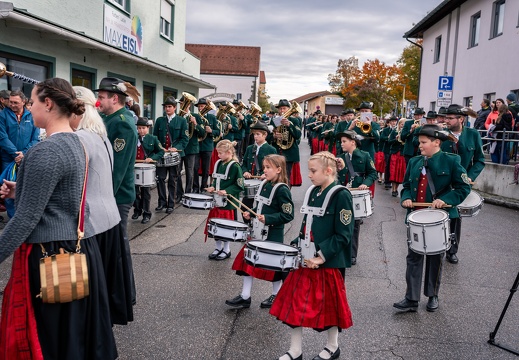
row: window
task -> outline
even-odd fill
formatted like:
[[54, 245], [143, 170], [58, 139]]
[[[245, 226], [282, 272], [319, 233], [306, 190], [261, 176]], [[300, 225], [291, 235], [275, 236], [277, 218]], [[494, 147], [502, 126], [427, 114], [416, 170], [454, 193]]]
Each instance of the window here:
[[491, 102], [495, 100], [496, 98], [496, 93], [486, 93], [485, 95], [484, 93], [484, 98], [490, 100]]
[[471, 96], [469, 97], [464, 97], [463, 100], [463, 106], [468, 107], [472, 107], [472, 105], [473, 97]]
[[472, 16], [471, 19], [470, 39], [469, 40], [469, 48], [472, 47], [477, 46], [479, 41], [480, 24], [481, 20], [481, 14], [479, 11], [478, 13]]
[[106, 0], [110, 3], [123, 10], [128, 13], [130, 13], [130, 0]]
[[142, 107], [142, 114], [143, 116], [148, 118], [149, 119], [154, 119], [155, 113], [154, 109], [155, 99], [155, 85], [146, 83], [145, 82], [143, 86]]
[[441, 36], [438, 36], [435, 40], [434, 58], [434, 63], [436, 63], [440, 61], [441, 43]]
[[81, 65], [71, 63], [71, 84], [74, 86], [82, 86], [92, 90], [96, 87], [96, 69], [85, 67]]
[[430, 102], [430, 111], [435, 111], [436, 109], [436, 102]]
[[[0, 62], [6, 65], [7, 71], [11, 71], [39, 81], [43, 81], [50, 77], [52, 65], [46, 61], [42, 61], [31, 58], [24, 57], [9, 53], [0, 52]], [[21, 90], [29, 99], [34, 85], [13, 77], [7, 76], [2, 76], [0, 79], [0, 90]]]
[[173, 30], [174, 8], [174, 1], [170, 0], [161, 0], [161, 6], [160, 29], [160, 35], [172, 41], [173, 41], [173, 35], [174, 31]]
[[491, 38], [497, 37], [503, 33], [504, 20], [505, 0], [501, 0], [494, 2], [493, 8], [493, 12], [491, 32]]

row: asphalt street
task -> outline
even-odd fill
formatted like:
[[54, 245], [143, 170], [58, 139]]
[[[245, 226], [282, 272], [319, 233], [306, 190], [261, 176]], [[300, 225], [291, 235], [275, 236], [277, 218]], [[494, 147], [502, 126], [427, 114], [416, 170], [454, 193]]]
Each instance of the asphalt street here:
[[[518, 237], [519, 211], [487, 204], [476, 217], [464, 218], [458, 265], [445, 263], [439, 299], [441, 308], [432, 314], [425, 310], [427, 298], [423, 295], [417, 313], [399, 313], [391, 304], [404, 298], [405, 290], [405, 259], [407, 251], [406, 230], [404, 223], [405, 210], [399, 206], [399, 201], [377, 184], [374, 213], [361, 227], [358, 263], [346, 272], [346, 289], [355, 325], [338, 335], [342, 359], [518, 359], [515, 355], [488, 344], [489, 334], [495, 327], [519, 270], [519, 244]], [[254, 280], [251, 309], [235, 310], [225, 305], [225, 300], [240, 294], [242, 281], [231, 269], [232, 262], [243, 243], [231, 243], [232, 257], [220, 262], [208, 260], [207, 256], [214, 248], [213, 240], [204, 241], [203, 231], [208, 211], [177, 207], [173, 214], [154, 213], [150, 223], [144, 225], [138, 220], [128, 220], [137, 290], [137, 304], [134, 309], [135, 321], [127, 326], [114, 326], [120, 359], [276, 359], [288, 350], [290, 339], [287, 327], [270, 315], [267, 309], [260, 309], [259, 304], [271, 294], [271, 283]], [[519, 351], [519, 294], [512, 299], [496, 337], [497, 342]], [[285, 243], [297, 237], [302, 218], [298, 211], [310, 182], [306, 176], [306, 160], [310, 153], [304, 139], [300, 145], [302, 157], [303, 186], [292, 190], [296, 211], [296, 219], [286, 227]], [[312, 359], [326, 345], [326, 335], [306, 328], [303, 333], [303, 359]], [[10, 270], [10, 260], [0, 265], [0, 287], [5, 286]], [[156, 192], [153, 190], [152, 207], [156, 207]]]

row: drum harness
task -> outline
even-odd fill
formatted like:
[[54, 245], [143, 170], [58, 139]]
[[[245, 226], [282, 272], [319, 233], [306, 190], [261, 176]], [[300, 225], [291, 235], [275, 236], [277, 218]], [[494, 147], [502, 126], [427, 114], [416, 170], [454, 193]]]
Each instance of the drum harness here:
[[[220, 184], [221, 180], [227, 180], [231, 166], [236, 162], [235, 160], [231, 160], [228, 164], [225, 171], [225, 174], [221, 174], [217, 173], [217, 170], [219, 166], [222, 161], [220, 158], [215, 164], [214, 169], [212, 176], [216, 181], [216, 191], [220, 191]], [[223, 196], [219, 195], [215, 193], [214, 195], [215, 201], [218, 204], [224, 204], [221, 206], [225, 206], [226, 202], [226, 198]]]
[[315, 187], [317, 186], [313, 185], [307, 190], [303, 204], [300, 211], [301, 213], [306, 214], [306, 222], [304, 238], [303, 239], [300, 235], [299, 244], [303, 258], [306, 259], [312, 258], [316, 256], [316, 251], [314, 242], [311, 241], [311, 229], [313, 221], [313, 216], [321, 217], [325, 214], [328, 204], [331, 199], [336, 193], [342, 189], [346, 189], [346, 187], [341, 185], [336, 185], [330, 189], [326, 196], [324, 201], [321, 207], [315, 207], [307, 206], [310, 196]]
[[[262, 190], [264, 186], [269, 180], [264, 179], [260, 185], [258, 191], [255, 196], [254, 201], [254, 207], [256, 207], [256, 212], [261, 215], [263, 205], [270, 206], [272, 202], [276, 192], [279, 187], [283, 185], [288, 186], [282, 182], [275, 184], [270, 194], [269, 198], [263, 197], [265, 196], [260, 195]], [[261, 240], [269, 235], [268, 234], [269, 226], [261, 222], [256, 218], [252, 218], [252, 227], [257, 230], [259, 234], [261, 234], [262, 239], [252, 239], [255, 240]]]
[[364, 178], [364, 172], [358, 173], [354, 170], [353, 165], [351, 161], [350, 154], [346, 153], [344, 157], [345, 157], [346, 167], [347, 165], [349, 176], [349, 180], [346, 186], [347, 188], [351, 188], [355, 177], [360, 176]]

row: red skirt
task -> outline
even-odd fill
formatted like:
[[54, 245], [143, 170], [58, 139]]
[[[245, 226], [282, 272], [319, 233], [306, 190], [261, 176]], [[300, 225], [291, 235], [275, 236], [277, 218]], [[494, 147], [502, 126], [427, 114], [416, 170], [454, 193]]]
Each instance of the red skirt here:
[[318, 146], [319, 152], [322, 151], [326, 151], [327, 149], [326, 150], [326, 145], [324, 140], [319, 140]]
[[317, 137], [316, 137], [312, 139], [312, 154], [315, 154], [319, 152], [319, 141]]
[[32, 244], [23, 243], [15, 252], [13, 256], [11, 276], [5, 288], [2, 305], [0, 349], [0, 359], [27, 360], [34, 360], [39, 359], [43, 360], [43, 355], [39, 341], [30, 288], [29, 283], [29, 265], [28, 258], [32, 248]]
[[209, 213], [206, 221], [206, 225], [204, 230], [205, 238], [205, 242], [207, 241], [207, 237], [208, 233], [207, 226], [209, 222], [210, 219], [215, 218], [220, 218], [224, 219], [235, 220], [235, 214], [234, 210], [227, 210], [216, 207], [215, 207], [211, 209]]
[[282, 273], [278, 271], [267, 270], [252, 266], [246, 263], [244, 257], [244, 250], [246, 247], [246, 243], [236, 256], [231, 269], [236, 271], [238, 275], [248, 275], [258, 279], [264, 280], [272, 282], [274, 281], [278, 281], [282, 279]]
[[399, 153], [395, 153], [397, 154], [392, 154], [390, 160], [390, 182], [401, 184], [403, 181], [406, 170], [406, 165], [404, 156]]
[[[213, 150], [210, 162], [209, 173], [210, 175], [214, 173], [214, 166], [217, 160], [219, 160], [218, 153], [215, 146], [215, 148]], [[201, 165], [200, 168], [202, 168]]]
[[375, 153], [375, 167], [378, 173], [385, 173], [385, 165], [386, 167], [385, 158], [385, 154], [381, 151], [379, 151]]
[[307, 327], [321, 331], [336, 326], [340, 329], [346, 329], [353, 325], [351, 311], [348, 304], [344, 279], [337, 268], [321, 268], [317, 269], [299, 268], [288, 275], [281, 288], [269, 312], [279, 320], [293, 327]]
[[289, 180], [291, 186], [294, 187], [298, 187], [302, 185], [302, 178], [301, 174], [300, 163], [298, 162], [294, 162], [292, 166], [291, 175], [290, 179]]

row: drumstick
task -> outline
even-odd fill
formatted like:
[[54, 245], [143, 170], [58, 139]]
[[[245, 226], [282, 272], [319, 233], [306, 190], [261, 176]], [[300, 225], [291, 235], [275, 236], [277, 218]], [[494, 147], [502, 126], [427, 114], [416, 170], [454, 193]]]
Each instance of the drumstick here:
[[258, 176], [252, 175], [248, 178], [255, 179], [260, 179], [261, 177], [261, 175], [256, 175]]
[[230, 197], [236, 201], [247, 210], [252, 214], [257, 217], [258, 217], [258, 214], [256, 213], [244, 204], [238, 199], [233, 196], [234, 195], [228, 194], [226, 195], [229, 197]]
[[246, 212], [244, 211], [237, 205], [230, 201], [230, 199], [226, 199], [228, 200], [226, 201], [238, 210], [243, 214]]
[[[433, 203], [423, 202], [413, 202], [412, 205], [414, 207], [422, 207], [431, 206], [432, 204]], [[446, 208], [450, 208], [453, 206], [451, 205], [446, 204], [442, 207]]]

